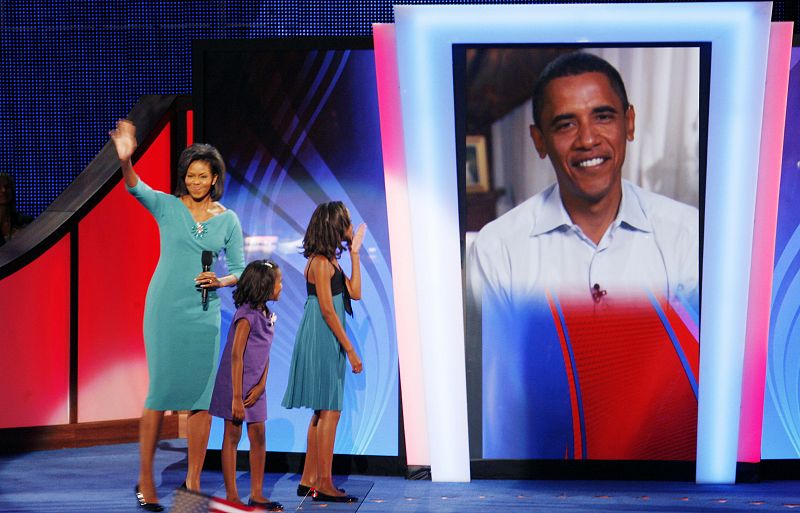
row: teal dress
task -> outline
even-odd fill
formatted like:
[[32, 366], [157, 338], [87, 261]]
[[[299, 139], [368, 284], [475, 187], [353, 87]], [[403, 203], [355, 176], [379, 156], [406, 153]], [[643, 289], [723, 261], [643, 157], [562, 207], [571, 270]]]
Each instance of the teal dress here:
[[[346, 361], [346, 354], [332, 331], [323, 318], [314, 285], [307, 282], [308, 297], [305, 303], [303, 315], [295, 340], [287, 388], [282, 403], [285, 408], [307, 407], [316, 410], [342, 410]], [[331, 279], [331, 288], [334, 309], [344, 328], [346, 311], [352, 315], [343, 272], [337, 268]]]
[[243, 238], [239, 219], [233, 211], [227, 210], [203, 223], [196, 223], [188, 209], [179, 198], [152, 189], [140, 179], [136, 186], [127, 190], [156, 218], [160, 233], [160, 257], [147, 291], [144, 318], [144, 337], [149, 376], [149, 386], [145, 407], [154, 410], [208, 410], [215, 379], [220, 341], [220, 300], [216, 291], [208, 291], [208, 310], [202, 310], [201, 295], [193, 280], [202, 271], [201, 254], [204, 249], [213, 252], [215, 259], [219, 252], [224, 251], [229, 272], [238, 277], [244, 269]]

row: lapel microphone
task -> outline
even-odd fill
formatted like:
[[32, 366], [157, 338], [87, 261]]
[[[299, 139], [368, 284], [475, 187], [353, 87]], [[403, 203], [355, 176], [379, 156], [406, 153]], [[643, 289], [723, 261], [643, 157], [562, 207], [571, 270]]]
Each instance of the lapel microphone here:
[[607, 296], [607, 291], [601, 288], [599, 284], [595, 283], [591, 289], [591, 294], [592, 298], [595, 303], [599, 303], [606, 294]]

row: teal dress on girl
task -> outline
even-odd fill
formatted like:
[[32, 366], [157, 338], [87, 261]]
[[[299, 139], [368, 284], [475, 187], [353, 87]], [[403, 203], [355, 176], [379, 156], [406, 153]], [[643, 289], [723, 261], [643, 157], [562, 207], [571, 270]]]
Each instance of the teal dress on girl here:
[[[315, 285], [306, 282], [308, 295], [294, 345], [287, 388], [282, 403], [285, 408], [307, 407], [316, 410], [342, 410], [346, 361], [346, 354], [322, 315]], [[345, 325], [345, 312], [352, 314], [343, 271], [337, 268], [331, 279], [331, 289], [334, 309], [344, 328]]]
[[147, 291], [144, 318], [144, 337], [149, 376], [149, 388], [144, 407], [154, 410], [208, 410], [215, 379], [220, 342], [220, 300], [215, 290], [208, 293], [208, 309], [203, 311], [200, 294], [193, 280], [202, 271], [201, 256], [203, 250], [211, 251], [215, 258], [224, 250], [229, 273], [238, 277], [244, 269], [243, 238], [240, 223], [235, 213], [229, 209], [203, 223], [196, 223], [189, 210], [178, 197], [153, 190], [140, 179], [135, 187], [127, 189], [156, 219], [160, 234], [160, 257]]

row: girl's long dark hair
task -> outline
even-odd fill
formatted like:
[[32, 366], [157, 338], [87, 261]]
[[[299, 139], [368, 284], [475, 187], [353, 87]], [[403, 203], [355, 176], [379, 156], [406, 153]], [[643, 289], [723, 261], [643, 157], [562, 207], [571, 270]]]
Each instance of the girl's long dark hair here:
[[351, 241], [345, 237], [351, 222], [349, 212], [341, 201], [333, 201], [318, 205], [311, 217], [302, 243], [303, 255], [307, 258], [313, 255], [321, 255], [329, 259], [339, 258], [342, 252], [348, 248], [342, 243], [346, 240], [348, 247]]
[[280, 274], [280, 269], [276, 263], [268, 260], [256, 260], [249, 263], [241, 275], [232, 294], [234, 303], [237, 308], [245, 304], [249, 304], [252, 308], [257, 309], [263, 307], [268, 314], [269, 312], [266, 302], [272, 298], [275, 285]]

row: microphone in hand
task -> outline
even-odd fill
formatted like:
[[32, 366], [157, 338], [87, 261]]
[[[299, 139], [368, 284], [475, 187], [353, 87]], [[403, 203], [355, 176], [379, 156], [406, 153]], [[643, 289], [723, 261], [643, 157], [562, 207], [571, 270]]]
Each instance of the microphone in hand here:
[[[213, 263], [213, 253], [210, 251], [204, 250], [206, 251], [202, 251], [201, 257], [202, 271], [205, 272], [209, 272]], [[207, 310], [208, 306], [208, 289], [204, 287], [201, 287], [201, 300], [203, 311]]]

